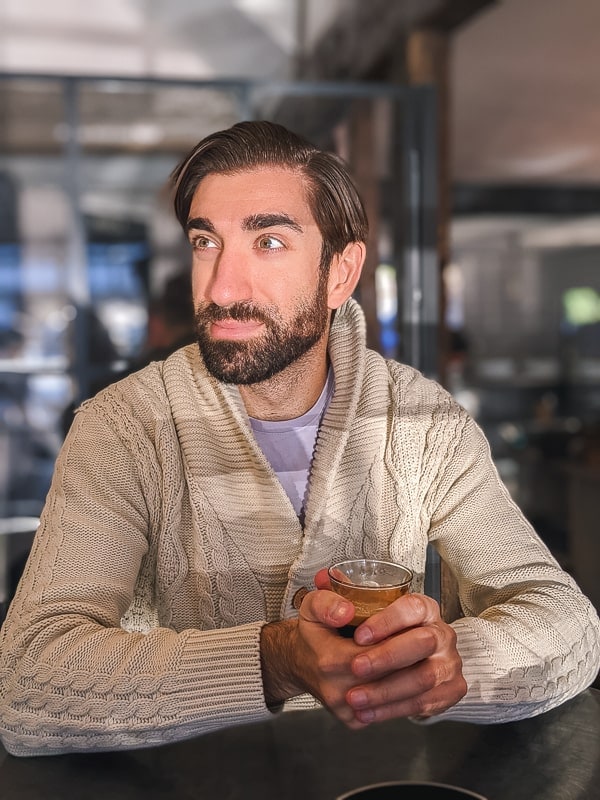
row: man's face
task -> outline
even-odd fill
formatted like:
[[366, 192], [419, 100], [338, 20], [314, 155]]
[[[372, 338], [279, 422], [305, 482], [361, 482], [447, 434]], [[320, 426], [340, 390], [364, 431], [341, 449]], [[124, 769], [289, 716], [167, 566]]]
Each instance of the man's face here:
[[207, 368], [218, 380], [239, 385], [259, 383], [284, 370], [322, 339], [328, 327], [327, 276], [320, 267], [322, 238], [307, 202], [303, 177], [285, 168], [262, 168], [231, 175], [209, 175], [199, 185], [192, 201], [188, 224], [189, 237], [193, 250], [192, 284], [196, 314], [197, 339]]

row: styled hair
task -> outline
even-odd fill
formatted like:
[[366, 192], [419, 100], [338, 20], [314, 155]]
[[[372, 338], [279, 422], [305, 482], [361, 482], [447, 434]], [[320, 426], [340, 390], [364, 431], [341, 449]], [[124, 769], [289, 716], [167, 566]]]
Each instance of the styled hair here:
[[333, 153], [320, 150], [308, 141], [278, 124], [266, 121], [246, 121], [209, 135], [198, 143], [175, 169], [172, 175], [175, 213], [180, 225], [186, 230], [192, 200], [199, 183], [209, 174], [233, 174], [260, 167], [281, 167], [299, 171], [306, 181], [308, 203], [323, 240], [321, 266], [327, 269], [334, 255], [342, 252], [349, 243], [367, 241], [368, 223], [364, 207], [345, 162]]

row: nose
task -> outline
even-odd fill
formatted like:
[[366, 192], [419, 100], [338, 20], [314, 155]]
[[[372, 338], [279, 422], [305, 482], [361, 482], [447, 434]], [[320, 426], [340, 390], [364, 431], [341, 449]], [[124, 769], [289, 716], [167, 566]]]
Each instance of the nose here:
[[240, 302], [250, 300], [252, 296], [252, 290], [248, 267], [242, 254], [233, 247], [223, 247], [213, 265], [211, 274], [207, 288], [208, 299], [217, 305], [224, 307]]

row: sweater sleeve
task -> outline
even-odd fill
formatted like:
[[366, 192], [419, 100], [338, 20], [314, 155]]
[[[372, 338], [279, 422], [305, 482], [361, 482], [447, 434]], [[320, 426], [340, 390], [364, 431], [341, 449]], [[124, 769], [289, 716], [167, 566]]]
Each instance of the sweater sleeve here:
[[464, 617], [454, 622], [468, 693], [461, 702], [439, 718], [490, 723], [503, 722], [543, 713], [585, 689], [594, 680], [600, 665], [600, 625], [596, 611], [572, 579], [559, 565], [510, 497], [493, 464], [488, 443], [478, 426], [460, 409], [449, 457], [432, 485], [430, 537], [457, 578]]
[[135, 458], [106, 420], [88, 410], [78, 414], [59, 456], [53, 480], [29, 560], [0, 637], [0, 737], [8, 752], [17, 755], [52, 754], [71, 751], [129, 748], [158, 744], [207, 732], [226, 725], [266, 718], [270, 713], [265, 705], [260, 668], [260, 621], [222, 630], [152, 628], [146, 633], [125, 631], [120, 621], [132, 602], [139, 571], [148, 548], [148, 530], [152, 523], [147, 487], [140, 479]]

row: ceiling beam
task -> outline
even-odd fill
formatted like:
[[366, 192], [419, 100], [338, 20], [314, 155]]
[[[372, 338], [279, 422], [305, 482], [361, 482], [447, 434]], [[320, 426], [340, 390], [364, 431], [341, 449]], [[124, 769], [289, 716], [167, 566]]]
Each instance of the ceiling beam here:
[[304, 79], [345, 80], [386, 79], [386, 75], [381, 75], [378, 66], [390, 62], [397, 62], [397, 50], [403, 50], [406, 38], [415, 30], [426, 28], [449, 32], [498, 0], [404, 0], [400, 1], [380, 0], [347, 0], [344, 13], [335, 21], [303, 60]]
[[490, 214], [505, 215], [523, 214], [562, 215], [570, 217], [580, 214], [596, 214], [600, 206], [600, 189], [594, 186], [568, 185], [533, 185], [471, 184], [457, 183], [452, 188], [453, 216]]

